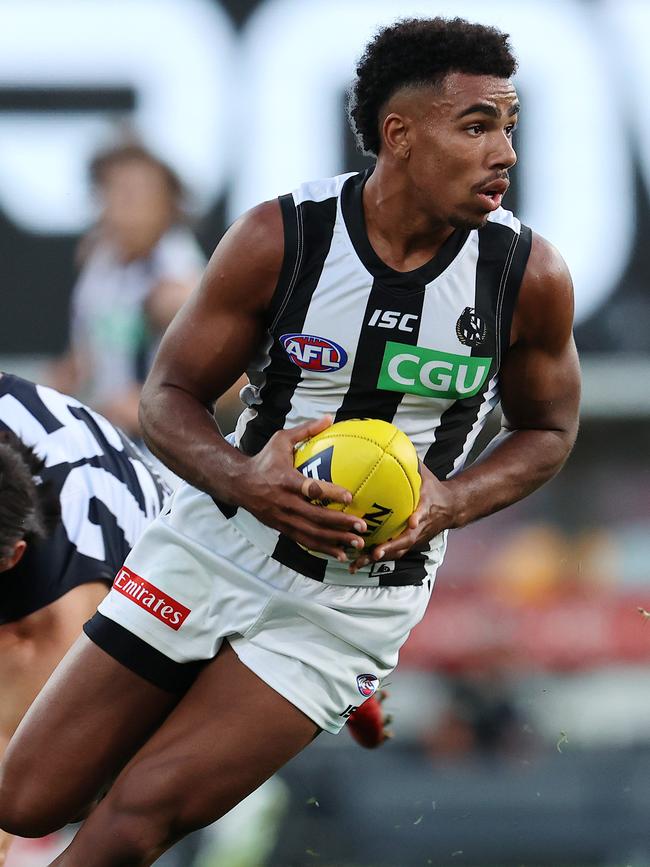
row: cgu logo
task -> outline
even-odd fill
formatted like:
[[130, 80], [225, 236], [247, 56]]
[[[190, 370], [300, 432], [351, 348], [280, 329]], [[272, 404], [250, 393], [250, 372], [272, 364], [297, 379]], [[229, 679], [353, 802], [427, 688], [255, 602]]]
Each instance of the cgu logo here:
[[377, 386], [382, 389], [439, 398], [460, 399], [476, 395], [484, 383], [488, 375], [492, 361], [490, 357], [464, 356], [392, 342], [387, 342]]
[[313, 335], [301, 334], [284, 334], [280, 339], [291, 361], [301, 368], [315, 372], [328, 372], [341, 369], [347, 363], [347, 354], [342, 347], [330, 340]]

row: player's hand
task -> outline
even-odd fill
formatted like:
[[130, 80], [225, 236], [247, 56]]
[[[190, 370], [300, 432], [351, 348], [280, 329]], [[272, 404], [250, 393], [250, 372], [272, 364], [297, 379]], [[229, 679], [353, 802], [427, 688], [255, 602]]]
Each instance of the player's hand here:
[[441, 531], [455, 526], [455, 518], [456, 510], [454, 498], [449, 487], [434, 476], [420, 460], [419, 467], [422, 483], [418, 506], [409, 518], [405, 529], [400, 535], [389, 541], [377, 545], [362, 554], [349, 566], [352, 573], [372, 562], [378, 562], [382, 560], [398, 560], [415, 546], [423, 546]]
[[387, 696], [386, 690], [382, 690], [372, 696], [350, 714], [347, 724], [348, 731], [359, 744], [369, 749], [377, 747], [394, 736], [388, 727], [392, 721], [392, 717], [384, 712], [383, 703]]
[[332, 416], [325, 416], [320, 419], [304, 423], [293, 428], [276, 432], [260, 452], [248, 460], [242, 473], [239, 497], [240, 504], [265, 524], [282, 532], [306, 548], [329, 555], [347, 563], [346, 549], [362, 550], [364, 543], [362, 533], [367, 532], [367, 525], [361, 518], [315, 504], [312, 500], [329, 501], [345, 504], [351, 502], [352, 494], [344, 488], [327, 481], [307, 478], [294, 468], [294, 449], [297, 444], [316, 435], [332, 424]]

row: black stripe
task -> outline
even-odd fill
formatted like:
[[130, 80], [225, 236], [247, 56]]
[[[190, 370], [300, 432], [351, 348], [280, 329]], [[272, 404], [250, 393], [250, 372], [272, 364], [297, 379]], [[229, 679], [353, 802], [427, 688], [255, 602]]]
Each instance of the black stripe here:
[[531, 250], [532, 244], [532, 230], [528, 227], [522, 225], [519, 237], [506, 278], [500, 320], [500, 360], [504, 356], [510, 345], [511, 325], [521, 284]]
[[57, 417], [53, 415], [40, 398], [35, 384], [18, 376], [4, 373], [0, 381], [0, 394], [9, 394], [18, 400], [49, 434], [61, 429], [65, 426]]
[[301, 378], [301, 368], [290, 360], [280, 340], [283, 334], [301, 334], [312, 297], [317, 287], [331, 245], [337, 209], [337, 199], [333, 197], [321, 202], [306, 201], [299, 205], [298, 217], [302, 224], [302, 241], [304, 248], [299, 266], [299, 273], [293, 290], [284, 307], [277, 316], [272, 335], [273, 340], [270, 350], [270, 362], [265, 371], [266, 381], [260, 390], [258, 415], [248, 423], [240, 442], [240, 448], [245, 453], [251, 455], [260, 451], [276, 431], [283, 429], [292, 401], [295, 390]]
[[[377, 385], [387, 341], [396, 341], [413, 346], [417, 345], [425, 295], [425, 284], [420, 284], [415, 291], [404, 291], [398, 295], [375, 280], [368, 298], [361, 331], [359, 335], [354, 365], [351, 375], [348, 390], [336, 414], [335, 422], [353, 418], [375, 418], [392, 422], [399, 406], [405, 393], [378, 389]], [[408, 331], [368, 324], [376, 311], [399, 313], [399, 321], [405, 313], [417, 317], [405, 323], [414, 330]]]
[[0, 87], [0, 111], [4, 113], [15, 112], [52, 112], [56, 111], [67, 112], [122, 112], [135, 110], [137, 103], [135, 89], [129, 86], [101, 87], [56, 87], [44, 85], [40, 87]]
[[350, 239], [360, 260], [372, 276], [378, 279], [386, 286], [402, 292], [406, 289], [418, 288], [431, 282], [447, 268], [459, 253], [469, 236], [470, 230], [464, 229], [454, 230], [430, 260], [414, 270], [406, 272], [397, 271], [389, 266], [378, 256], [368, 238], [363, 203], [363, 188], [374, 169], [374, 165], [364, 172], [350, 177], [345, 183], [341, 192], [341, 208]]
[[479, 254], [476, 275], [476, 287], [474, 309], [486, 326], [486, 338], [480, 345], [471, 347], [471, 356], [492, 357], [491, 366], [483, 386], [476, 395], [455, 401], [442, 415], [434, 440], [425, 457], [424, 464], [440, 479], [446, 479], [453, 470], [454, 462], [462, 452], [489, 387], [490, 381], [498, 369], [502, 348], [508, 345], [510, 323], [520, 283], [528, 256], [526, 252], [517, 257], [517, 266], [513, 266], [519, 236], [506, 226], [489, 221], [486, 226], [478, 230]]
[[301, 235], [299, 229], [298, 214], [292, 194], [285, 194], [278, 199], [280, 205], [283, 223], [284, 243], [283, 261], [275, 290], [266, 317], [267, 323], [270, 328], [288, 299], [295, 284], [299, 264]]
[[[280, 339], [283, 334], [301, 334], [313, 295], [316, 290], [332, 241], [337, 209], [337, 199], [333, 197], [321, 202], [305, 201], [295, 208], [291, 199], [296, 235], [293, 241], [296, 251], [293, 261], [293, 281], [274, 314], [270, 363], [265, 371], [266, 381], [260, 392], [259, 414], [248, 424], [240, 441], [240, 447], [245, 454], [255, 454], [263, 448], [275, 431], [283, 429], [295, 390], [301, 380], [301, 368], [290, 360]], [[308, 553], [293, 541], [281, 534], [272, 557], [287, 566], [320, 581], [324, 577], [327, 561]], [[289, 201], [284, 201], [285, 232], [292, 223], [289, 212]], [[292, 243], [285, 233], [285, 247]]]
[[327, 559], [310, 553], [288, 537], [281, 533], [271, 557], [294, 571], [318, 581], [323, 581], [327, 566]]
[[186, 663], [177, 663], [116, 622], [96, 612], [94, 616], [84, 624], [83, 631], [94, 643], [121, 664], [152, 684], [168, 692], [182, 694], [190, 687], [208, 660], [199, 660]]
[[[102, 449], [103, 455], [88, 459], [82, 462], [92, 466], [98, 466], [120, 479], [127, 487], [136, 500], [142, 512], [146, 514], [146, 505], [144, 493], [140, 485], [136, 470], [131, 462], [125, 457], [124, 453], [116, 450], [107, 440], [100, 426], [87, 408], [83, 406], [68, 405], [68, 409], [71, 415], [86, 425]], [[136, 457], [135, 447], [129, 443], [131, 447], [128, 452], [132, 457]], [[162, 504], [162, 495], [159, 485], [156, 484], [159, 497], [159, 504]], [[121, 436], [121, 441], [126, 450], [128, 440]], [[138, 454], [136, 458], [142, 458]]]

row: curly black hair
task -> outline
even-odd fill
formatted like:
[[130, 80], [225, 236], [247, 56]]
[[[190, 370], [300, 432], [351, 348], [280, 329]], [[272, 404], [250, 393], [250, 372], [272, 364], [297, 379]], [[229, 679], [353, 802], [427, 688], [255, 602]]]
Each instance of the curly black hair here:
[[11, 431], [0, 431], [0, 560], [10, 556], [16, 541], [24, 540], [29, 543], [46, 537], [56, 525], [60, 515], [59, 499], [47, 483], [39, 477], [45, 463]]
[[461, 18], [448, 19], [436, 17], [403, 19], [379, 31], [367, 46], [356, 68], [356, 78], [351, 87], [349, 99], [349, 119], [360, 147], [365, 152], [378, 155], [381, 144], [379, 125], [379, 110], [399, 88], [410, 85], [437, 85], [450, 71], [509, 78], [516, 72], [517, 64], [509, 43], [509, 36], [494, 28], [469, 22]]

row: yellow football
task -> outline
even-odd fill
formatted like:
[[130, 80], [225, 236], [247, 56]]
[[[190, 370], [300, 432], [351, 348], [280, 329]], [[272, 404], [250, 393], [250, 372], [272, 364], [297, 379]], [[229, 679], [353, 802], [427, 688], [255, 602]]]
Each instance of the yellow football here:
[[327, 507], [351, 513], [365, 519], [368, 530], [364, 537], [367, 548], [395, 537], [401, 533], [419, 501], [421, 481], [416, 450], [410, 439], [392, 423], [376, 419], [353, 419], [336, 423], [297, 447], [294, 457], [294, 464], [305, 476], [341, 485], [352, 493], [351, 504], [327, 503]]

